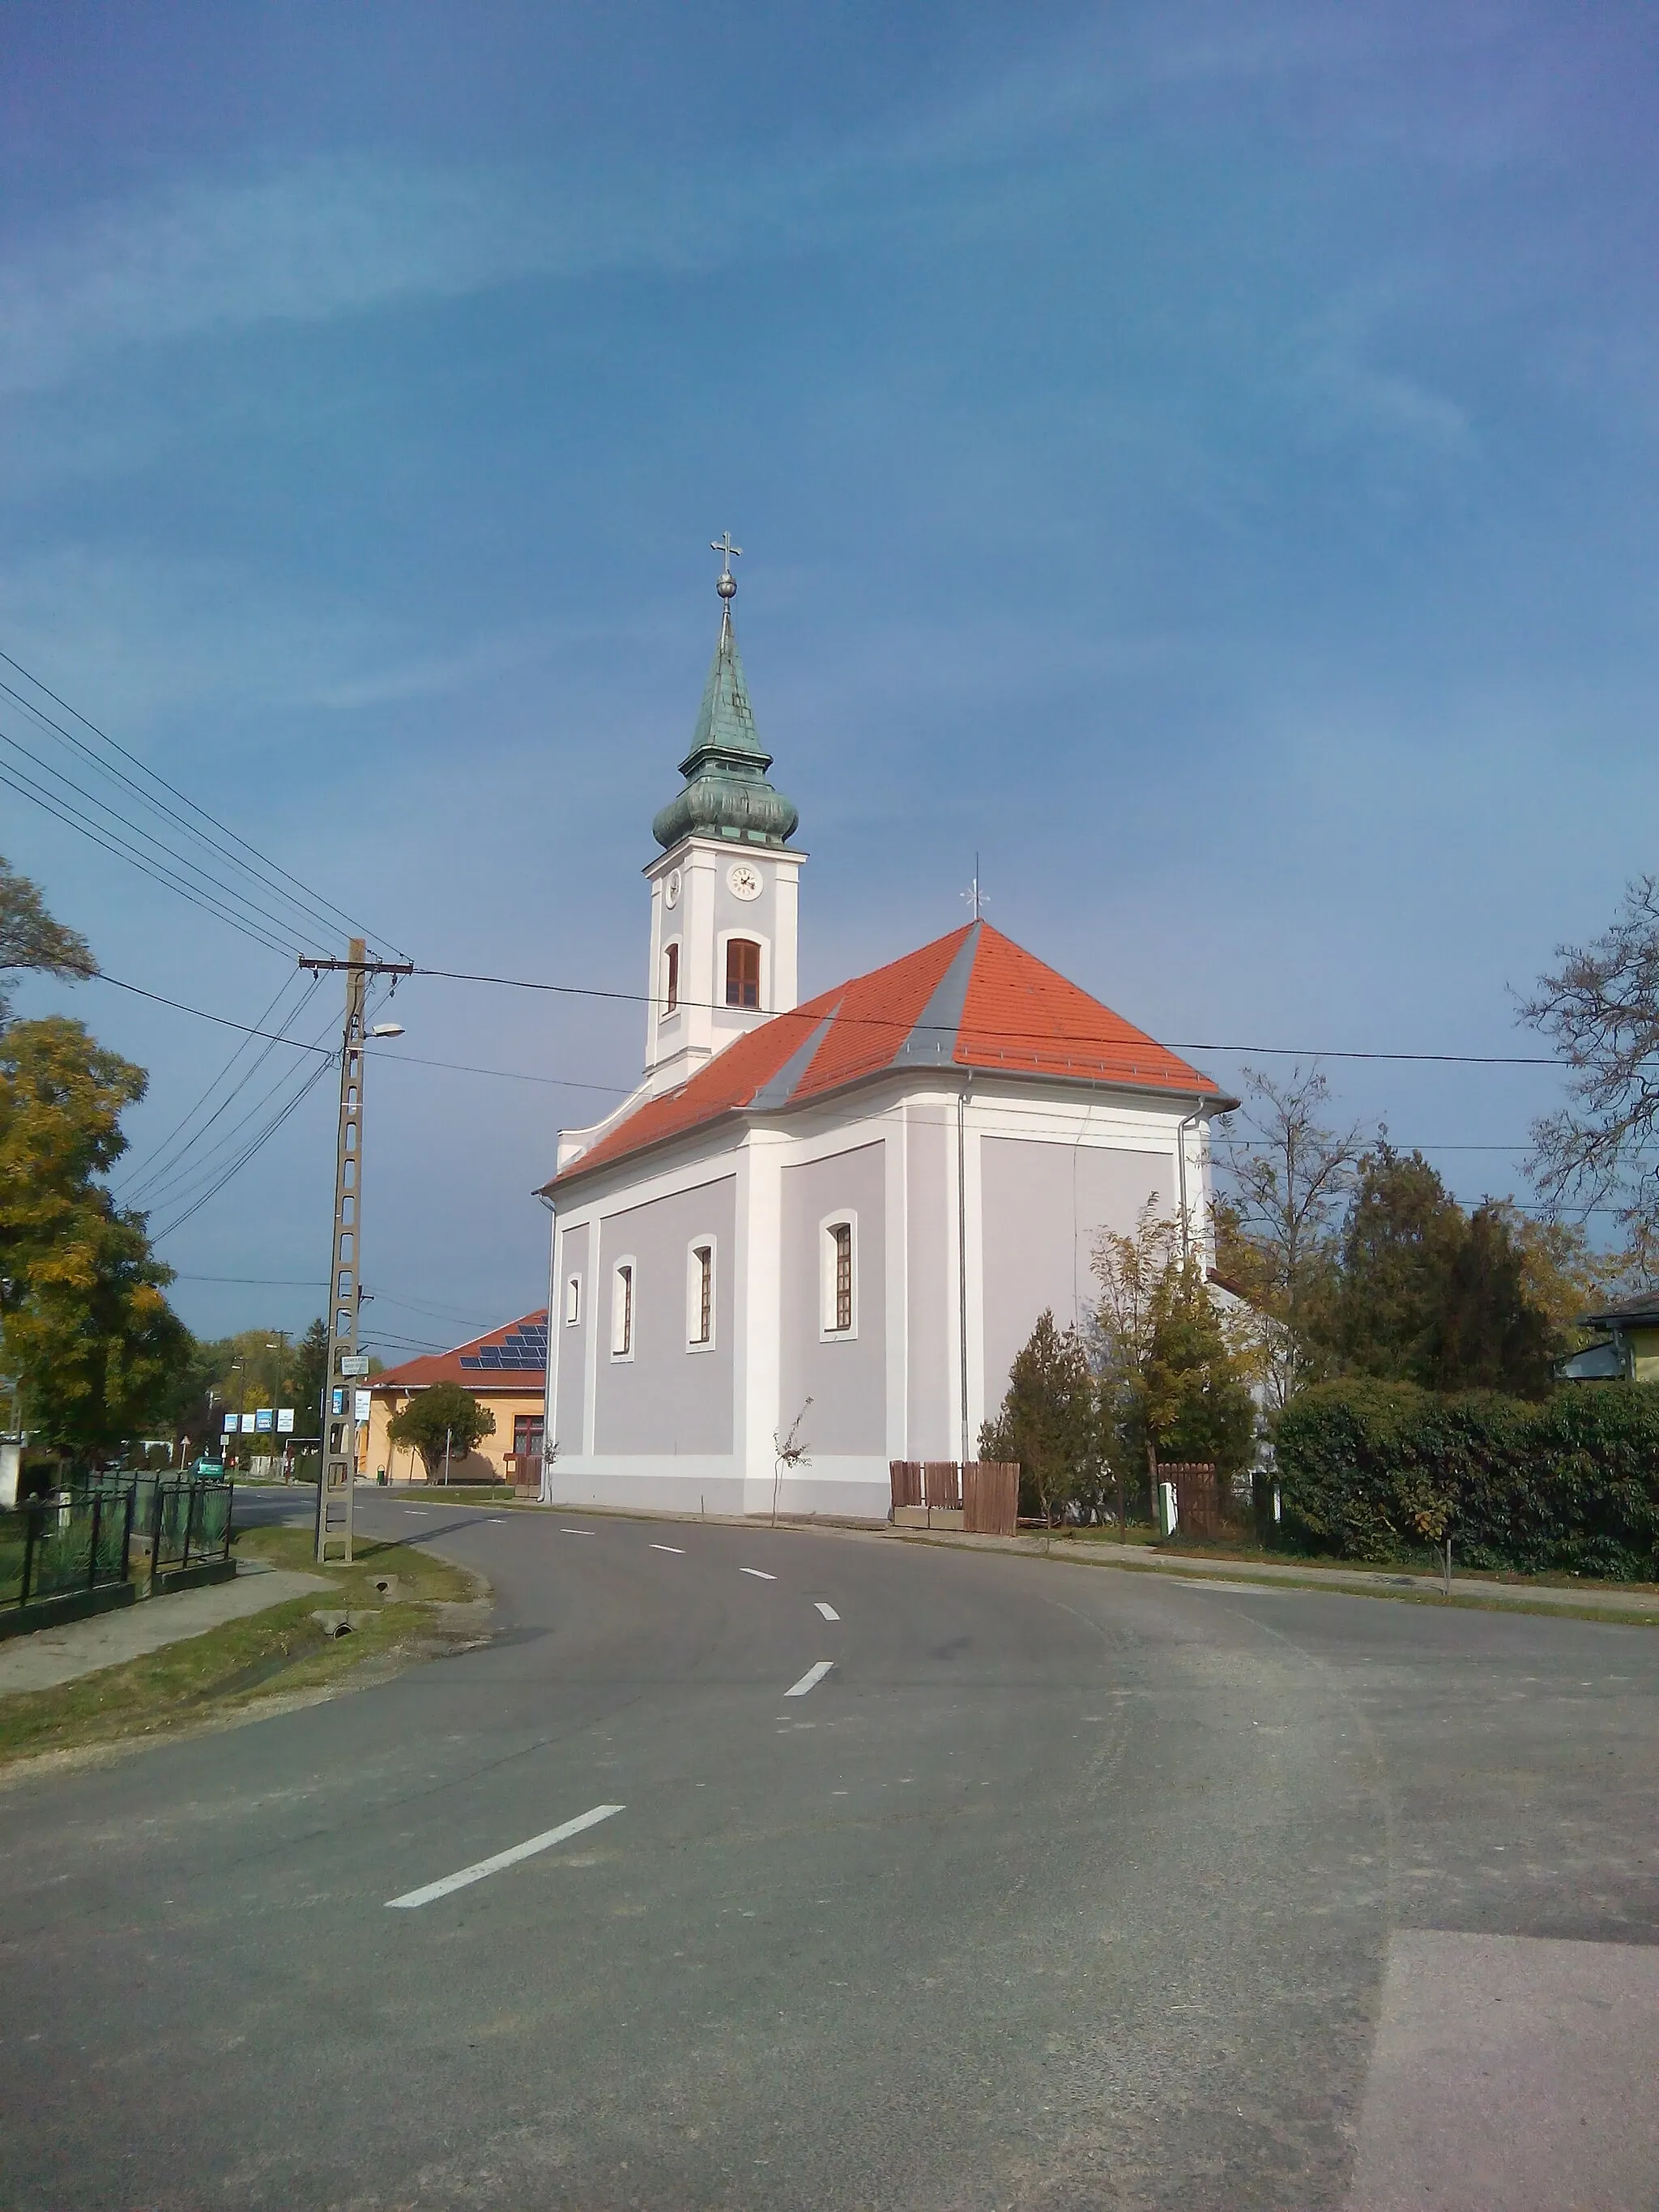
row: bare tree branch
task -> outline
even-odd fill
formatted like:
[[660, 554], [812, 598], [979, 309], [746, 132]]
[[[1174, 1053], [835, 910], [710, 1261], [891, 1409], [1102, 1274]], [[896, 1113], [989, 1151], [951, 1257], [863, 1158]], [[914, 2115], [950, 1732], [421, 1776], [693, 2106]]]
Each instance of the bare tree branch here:
[[1558, 971], [1540, 977], [1533, 995], [1520, 1005], [1521, 1018], [1550, 1038], [1568, 1071], [1569, 1105], [1534, 1121], [1527, 1170], [1549, 1207], [1611, 1206], [1629, 1231], [1650, 1241], [1659, 1229], [1659, 878], [1648, 874], [1628, 884], [1620, 915], [1604, 934], [1587, 947], [1558, 946]]

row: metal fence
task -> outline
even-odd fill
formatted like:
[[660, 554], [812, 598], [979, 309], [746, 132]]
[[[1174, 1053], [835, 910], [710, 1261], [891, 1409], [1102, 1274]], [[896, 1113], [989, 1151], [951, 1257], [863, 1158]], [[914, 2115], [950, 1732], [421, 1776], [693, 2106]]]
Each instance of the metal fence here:
[[20, 1607], [45, 1600], [125, 1583], [129, 1577], [134, 1503], [133, 1486], [126, 1485], [27, 1501], [0, 1514], [0, 1607]]
[[164, 1479], [155, 1483], [148, 1516], [152, 1576], [225, 1560], [229, 1557], [234, 1484], [228, 1480], [167, 1480]]

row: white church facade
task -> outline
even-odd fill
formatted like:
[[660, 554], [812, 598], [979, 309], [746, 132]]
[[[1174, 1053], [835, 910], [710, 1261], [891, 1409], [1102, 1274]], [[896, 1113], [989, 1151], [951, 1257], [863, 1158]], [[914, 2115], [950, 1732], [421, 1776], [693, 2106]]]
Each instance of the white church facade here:
[[[1201, 1225], [1208, 1220], [1209, 1116], [1230, 1103], [1210, 1080], [981, 920], [799, 1005], [797, 813], [769, 782], [732, 631], [728, 559], [720, 633], [680, 793], [654, 820], [646, 1071], [640, 1089], [604, 1122], [561, 1134], [556, 1171], [541, 1194], [553, 1211], [544, 1498], [560, 1503], [744, 1514], [779, 1510], [880, 1520], [888, 1513], [890, 1461], [975, 1458], [980, 1425], [1000, 1406], [1011, 1364], [1044, 1307], [1063, 1323], [1079, 1318], [1097, 1295], [1091, 1263], [1100, 1229], [1130, 1229], [1148, 1198]], [[793, 1426], [809, 1456], [779, 1476], [776, 1447]]]

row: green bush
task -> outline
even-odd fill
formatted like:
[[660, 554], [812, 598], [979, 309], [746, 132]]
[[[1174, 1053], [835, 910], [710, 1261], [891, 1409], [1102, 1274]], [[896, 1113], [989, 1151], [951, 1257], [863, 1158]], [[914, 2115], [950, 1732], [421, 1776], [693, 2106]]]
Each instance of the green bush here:
[[1395, 1559], [1452, 1538], [1457, 1559], [1469, 1567], [1637, 1580], [1659, 1579], [1659, 1385], [1611, 1382], [1569, 1386], [1541, 1403], [1484, 1393], [1442, 1396], [1408, 1384], [1349, 1380], [1315, 1385], [1297, 1395], [1279, 1417], [1274, 1441], [1287, 1536], [1292, 1543], [1358, 1559]]

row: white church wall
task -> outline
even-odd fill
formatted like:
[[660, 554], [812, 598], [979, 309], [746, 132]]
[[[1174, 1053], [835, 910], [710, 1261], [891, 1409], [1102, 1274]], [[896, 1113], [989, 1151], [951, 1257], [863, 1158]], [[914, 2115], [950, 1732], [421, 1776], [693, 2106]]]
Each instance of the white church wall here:
[[[876, 1464], [884, 1482], [887, 1459], [885, 1189], [884, 1141], [879, 1139], [782, 1169], [781, 1174], [779, 1427], [786, 1430], [809, 1395], [814, 1402], [803, 1426], [815, 1462], [860, 1455]], [[826, 1325], [830, 1297], [824, 1278], [826, 1224], [844, 1213], [854, 1226], [854, 1315], [853, 1329], [843, 1333]]]
[[[553, 1278], [553, 1304], [550, 1316], [550, 1360], [554, 1378], [554, 1418], [548, 1432], [562, 1455], [579, 1455], [586, 1447], [586, 1408], [587, 1395], [587, 1334], [591, 1318], [592, 1286], [589, 1262], [591, 1231], [586, 1224], [559, 1233], [557, 1261]], [[578, 1288], [575, 1322], [568, 1320], [569, 1285], [573, 1278]]]
[[907, 1403], [904, 1437], [890, 1456], [936, 1459], [957, 1456], [955, 1293], [957, 1259], [954, 1227], [956, 1166], [953, 1099], [944, 1096], [914, 1102], [905, 1111], [906, 1219], [908, 1245], [906, 1332]]
[[1012, 1363], [1045, 1307], [1061, 1327], [1080, 1322], [1099, 1297], [1091, 1264], [1096, 1238], [1101, 1230], [1129, 1231], [1149, 1195], [1174, 1212], [1176, 1175], [1173, 1141], [1158, 1152], [1085, 1143], [1080, 1116], [1076, 1137], [1070, 1144], [1030, 1135], [978, 1134], [983, 1266], [983, 1363], [985, 1408], [994, 1415], [1006, 1390]]
[[[653, 1454], [729, 1455], [732, 1449], [733, 1406], [735, 1177], [731, 1172], [683, 1191], [660, 1195], [602, 1216], [589, 1308], [591, 1329], [598, 1332], [593, 1450], [599, 1456]], [[692, 1243], [705, 1238], [714, 1244], [714, 1342], [707, 1349], [692, 1347], [688, 1326], [688, 1259]], [[625, 1352], [619, 1349], [613, 1328], [617, 1266], [625, 1261], [634, 1269], [629, 1339]]]

